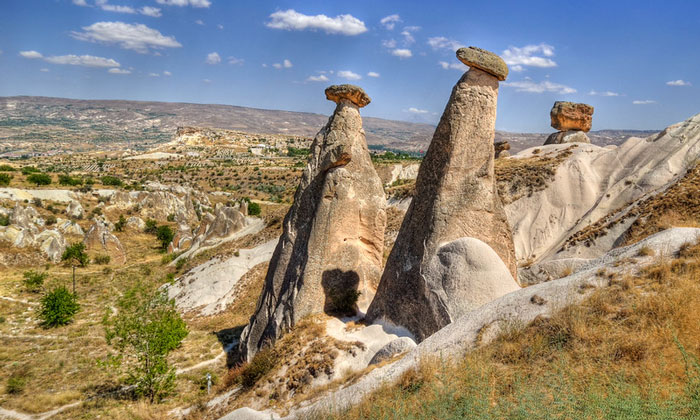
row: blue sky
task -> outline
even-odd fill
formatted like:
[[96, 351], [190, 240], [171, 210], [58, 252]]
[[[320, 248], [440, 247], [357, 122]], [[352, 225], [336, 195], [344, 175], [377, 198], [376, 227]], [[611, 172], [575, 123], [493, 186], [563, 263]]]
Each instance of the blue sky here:
[[314, 1], [153, 0], [1, 0], [0, 9], [0, 95], [38, 95], [90, 99], [119, 99], [214, 103], [330, 114], [334, 106], [323, 95], [324, 88], [334, 83], [353, 83], [362, 86], [374, 100], [361, 112], [366, 116], [434, 123], [438, 120], [454, 84], [466, 69], [453, 55], [457, 46], [477, 46], [499, 53], [509, 64], [511, 73], [500, 89], [497, 128], [510, 131], [549, 132], [549, 111], [555, 99], [584, 102], [595, 106], [593, 129], [620, 128], [659, 129], [700, 112], [700, 1], [589, 1], [585, 2], [515, 1], [364, 1], [342, 2]]

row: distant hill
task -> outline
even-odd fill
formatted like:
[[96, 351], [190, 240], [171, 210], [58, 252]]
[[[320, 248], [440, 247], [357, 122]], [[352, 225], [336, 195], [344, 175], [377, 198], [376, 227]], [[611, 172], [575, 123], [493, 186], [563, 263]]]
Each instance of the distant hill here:
[[[227, 129], [253, 133], [286, 134], [292, 136], [313, 137], [327, 121], [328, 116], [310, 113], [259, 109], [225, 105], [107, 100], [82, 100], [42, 97], [19, 96], [15, 97], [0, 97], [0, 154], [15, 154], [23, 152], [45, 153], [53, 151], [115, 150], [128, 148], [143, 150], [172, 139], [178, 126], [195, 126]], [[432, 125], [363, 117], [368, 144], [374, 147], [411, 151], [426, 150], [435, 129]], [[497, 132], [496, 139], [510, 141], [513, 152], [542, 144], [548, 134], [515, 133]], [[588, 134], [594, 144], [618, 144], [631, 135], [647, 135], [653, 133], [627, 130], [607, 130]]]

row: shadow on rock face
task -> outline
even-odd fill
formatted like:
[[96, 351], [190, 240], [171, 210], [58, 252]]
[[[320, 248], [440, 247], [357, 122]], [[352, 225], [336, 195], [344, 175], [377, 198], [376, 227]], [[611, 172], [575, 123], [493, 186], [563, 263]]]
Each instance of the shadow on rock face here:
[[356, 271], [344, 271], [337, 269], [324, 271], [322, 275], [322, 285], [324, 292], [325, 299], [324, 306], [324, 312], [329, 315], [336, 316], [354, 316], [358, 311], [357, 303], [360, 293], [358, 290], [360, 278]]
[[227, 362], [227, 367], [230, 368], [240, 363], [241, 361], [241, 356], [238, 351], [238, 345], [242, 331], [245, 325], [234, 327], [212, 332], [217, 338], [222, 346], [222, 349], [226, 352]]

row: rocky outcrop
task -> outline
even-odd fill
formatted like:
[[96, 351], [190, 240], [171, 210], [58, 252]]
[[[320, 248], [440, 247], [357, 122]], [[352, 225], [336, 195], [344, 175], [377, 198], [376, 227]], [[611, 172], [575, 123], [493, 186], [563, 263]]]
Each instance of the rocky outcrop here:
[[140, 232], [144, 231], [146, 227], [146, 223], [145, 222], [142, 218], [136, 216], [132, 216], [126, 219], [126, 228], [134, 230]]
[[121, 243], [117, 237], [110, 232], [110, 228], [108, 224], [102, 220], [96, 218], [93, 225], [88, 230], [84, 238], [84, 242], [89, 250], [94, 251], [104, 252], [111, 257], [111, 261], [120, 264], [124, 264], [126, 261], [126, 253]]
[[592, 123], [593, 107], [588, 104], [557, 101], [554, 104], [550, 112], [551, 122], [551, 126], [560, 131], [550, 135], [543, 145], [570, 143], [590, 143], [590, 140], [585, 133], [590, 131]]
[[241, 336], [240, 354], [248, 360], [267, 342], [272, 342], [306, 315], [322, 312], [330, 306], [334, 296], [346, 295], [354, 289], [361, 292], [359, 306], [366, 305], [372, 295], [381, 274], [384, 229], [386, 222], [386, 203], [381, 182], [372, 164], [366, 143], [359, 108], [371, 101], [361, 88], [349, 85], [326, 88], [326, 97], [338, 104], [327, 124], [316, 136], [312, 144], [310, 159], [303, 173], [293, 204], [284, 220], [284, 230], [270, 263], [262, 294], [259, 299], [255, 313]]
[[393, 357], [404, 353], [416, 347], [416, 343], [408, 337], [401, 337], [391, 341], [385, 345], [379, 350], [375, 354], [370, 361], [368, 365], [373, 365], [378, 364]]
[[32, 233], [38, 233], [38, 227], [45, 224], [44, 220], [39, 215], [35, 208], [31, 206], [22, 207], [20, 204], [16, 204], [12, 212], [10, 219], [10, 224], [27, 230]]
[[70, 217], [71, 218], [77, 219], [81, 219], [82, 218], [84, 214], [84, 210], [81, 204], [77, 201], [73, 200], [68, 205], [66, 209], [66, 215]]
[[[367, 313], [367, 318], [371, 321], [383, 319], [406, 328], [420, 341], [451, 322], [458, 314], [462, 314], [483, 300], [464, 297], [483, 293], [483, 289], [493, 289], [488, 296], [495, 297], [503, 289], [500, 284], [512, 282], [507, 291], [517, 287], [511, 278], [499, 279], [493, 284], [476, 277], [479, 270], [475, 268], [472, 276], [450, 271], [448, 260], [445, 273], [435, 267], [446, 254], [440, 250], [443, 245], [466, 237], [479, 239], [495, 251], [507, 268], [503, 273], [515, 276], [516, 270], [514, 248], [511, 233], [496, 188], [494, 177], [494, 140], [499, 76], [505, 77], [506, 72], [493, 62], [502, 59], [494, 54], [485, 56], [483, 50], [472, 49], [468, 54], [461, 50], [457, 54], [460, 59], [468, 55], [473, 60], [480, 60], [456, 84], [421, 166], [416, 183], [416, 193], [409, 207], [386, 265], [376, 296]], [[460, 254], [454, 258], [456, 264], [462, 258], [465, 266], [471, 262], [468, 248], [458, 241], [454, 246]], [[443, 284], [446, 275], [452, 284]], [[496, 75], [480, 69], [491, 69]], [[487, 271], [494, 270], [491, 264]]]
[[592, 116], [594, 112], [594, 108], [588, 104], [560, 101], [556, 101], [553, 106], [550, 112], [551, 122], [552, 127], [560, 131], [565, 131], [574, 130], [587, 132], [590, 131], [592, 124]]
[[115, 192], [110, 198], [109, 204], [104, 210], [110, 212], [121, 213], [127, 211], [136, 212], [141, 218], [159, 220], [165, 220], [169, 215], [173, 215], [176, 221], [180, 222], [189, 223], [197, 220], [193, 199], [189, 192], [181, 196], [171, 192], [170, 191], [134, 191], [130, 192], [120, 191]]
[[57, 230], [45, 230], [35, 237], [35, 243], [39, 248], [52, 262], [57, 263], [61, 261], [61, 258], [66, 248], [66, 241], [63, 235]]
[[84, 232], [80, 225], [71, 220], [67, 220], [59, 219], [57, 222], [57, 227], [59, 231], [65, 234], [83, 236]]
[[547, 139], [544, 144], [545, 145], [553, 144], [576, 143], [591, 143], [587, 135], [583, 131], [569, 130], [571, 131], [558, 132], [551, 134]]

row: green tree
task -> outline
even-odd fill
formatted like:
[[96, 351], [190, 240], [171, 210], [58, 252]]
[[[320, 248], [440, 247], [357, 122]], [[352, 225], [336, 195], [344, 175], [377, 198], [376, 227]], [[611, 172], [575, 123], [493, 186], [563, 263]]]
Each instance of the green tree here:
[[66, 248], [66, 249], [62, 255], [62, 261], [68, 262], [72, 267], [73, 292], [74, 294], [76, 289], [75, 284], [75, 270], [76, 266], [84, 267], [88, 265], [89, 259], [88, 255], [85, 252], [85, 244], [82, 242], [76, 242]]
[[128, 383], [135, 386], [136, 396], [148, 398], [152, 402], [159, 401], [173, 391], [175, 386], [175, 369], [168, 364], [167, 355], [179, 346], [188, 333], [187, 326], [175, 308], [174, 301], [167, 298], [166, 292], [159, 290], [150, 293], [143, 285], [137, 285], [126, 292], [118, 302], [118, 315], [105, 319], [105, 331], [107, 342], [119, 352], [119, 366], [126, 370]]
[[50, 185], [52, 181], [52, 179], [50, 175], [43, 173], [31, 173], [31, 174], [27, 176], [27, 181], [36, 185]]
[[60, 185], [75, 186], [84, 184], [82, 179], [77, 177], [73, 177], [69, 175], [59, 175], [58, 180]]
[[8, 186], [13, 177], [12, 175], [5, 173], [0, 173], [0, 186]]
[[116, 186], [118, 187], [123, 185], [123, 184], [122, 180], [117, 177], [106, 175], [108, 176], [103, 176], [101, 179], [102, 184], [106, 186]]
[[175, 235], [173, 231], [168, 225], [162, 225], [157, 228], [156, 235], [157, 239], [160, 241], [162, 250], [167, 250], [168, 246], [172, 241]]
[[74, 316], [79, 311], [80, 306], [77, 302], [77, 298], [75, 294], [70, 293], [63, 285], [54, 289], [46, 295], [42, 297], [39, 309], [39, 317], [45, 327], [55, 327], [65, 325], [71, 322]]
[[147, 219], [145, 223], [145, 227], [144, 231], [145, 233], [154, 234], [157, 232], [157, 224], [156, 220], [151, 219]]

